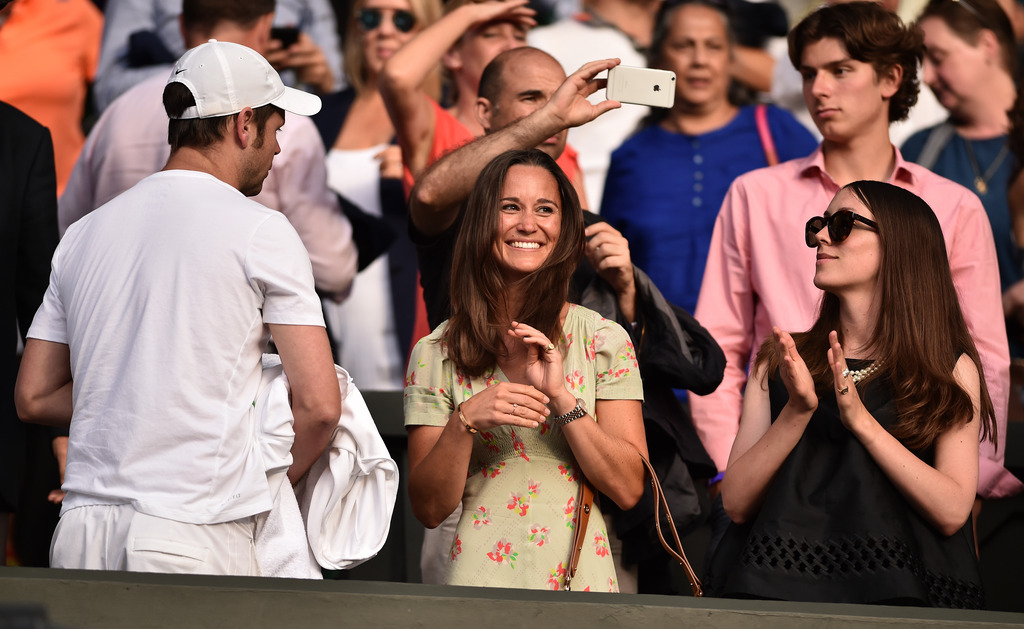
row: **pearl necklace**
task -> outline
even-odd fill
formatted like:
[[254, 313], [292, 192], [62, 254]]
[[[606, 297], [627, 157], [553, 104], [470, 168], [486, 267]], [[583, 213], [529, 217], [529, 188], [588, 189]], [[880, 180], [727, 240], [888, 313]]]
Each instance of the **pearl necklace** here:
[[842, 373], [844, 377], [852, 377], [854, 384], [858, 383], [876, 371], [880, 366], [882, 361], [876, 361], [867, 367], [857, 370], [845, 369]]

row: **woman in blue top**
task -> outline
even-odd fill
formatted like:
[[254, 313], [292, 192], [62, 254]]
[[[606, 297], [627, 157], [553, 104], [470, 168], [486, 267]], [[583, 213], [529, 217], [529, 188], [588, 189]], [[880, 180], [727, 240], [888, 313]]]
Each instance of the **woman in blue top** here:
[[995, 240], [1006, 314], [1011, 320], [1011, 355], [1024, 357], [1024, 346], [1020, 341], [1021, 324], [1016, 323], [1017, 333], [1013, 333], [1014, 324], [1024, 313], [1024, 296], [1013, 298], [1021, 289], [1009, 290], [1023, 279], [1013, 239], [1007, 194], [1013, 159], [1008, 145], [1009, 115], [1017, 94], [1015, 83], [1017, 58], [1011, 22], [996, 0], [931, 0], [917, 21], [924, 35], [925, 53], [922, 67], [923, 79], [950, 114], [948, 122], [910, 136], [901, 149], [905, 159], [916, 162], [968, 188], [978, 195], [988, 215]]
[[[655, 110], [640, 131], [613, 152], [600, 213], [630, 241], [633, 261], [647, 272], [666, 298], [692, 312], [695, 308], [714, 224], [728, 186], [740, 174], [769, 165], [756, 121], [759, 106], [740, 107], [730, 99], [730, 66], [735, 45], [726, 7], [704, 0], [668, 1], [662, 6], [656, 24], [648, 60], [650, 67], [674, 71], [677, 76], [675, 106], [669, 110]], [[773, 107], [760, 108], [780, 161], [806, 156], [817, 146], [811, 134], [787, 112]]]

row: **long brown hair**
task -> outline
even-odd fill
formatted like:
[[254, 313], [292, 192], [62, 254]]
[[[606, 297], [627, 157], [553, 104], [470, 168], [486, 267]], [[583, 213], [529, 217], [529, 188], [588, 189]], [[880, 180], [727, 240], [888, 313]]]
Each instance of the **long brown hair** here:
[[[452, 313], [443, 336], [448, 356], [460, 371], [471, 376], [480, 375], [506, 353], [504, 340], [511, 323], [510, 316], [539, 330], [553, 340], [562, 338], [560, 315], [567, 298], [569, 281], [583, 254], [585, 244], [582, 211], [578, 197], [570, 181], [551, 157], [537, 149], [507, 151], [493, 159], [481, 172], [468, 199], [454, 247], [450, 295]], [[549, 172], [557, 182], [561, 199], [561, 226], [559, 238], [548, 258], [539, 269], [516, 282], [515, 287], [525, 298], [515, 311], [510, 310], [508, 302], [509, 289], [496, 254], [499, 241], [499, 211], [502, 193], [509, 168], [518, 165], [539, 167]]]
[[[959, 356], [965, 353], [976, 365], [980, 378], [980, 411], [983, 435], [996, 443], [994, 413], [978, 352], [964, 319], [952, 279], [940, 224], [929, 206], [916, 195], [891, 184], [874, 181], [857, 181], [846, 186], [867, 206], [877, 223], [882, 252], [878, 280], [879, 315], [870, 339], [879, 369], [860, 383], [885, 376], [892, 388], [898, 419], [890, 431], [912, 449], [929, 447], [942, 432], [973, 419], [973, 406], [970, 396], [956, 381], [951, 370]], [[839, 297], [826, 291], [822, 299], [819, 316], [809, 331], [792, 335], [797, 348], [814, 379], [818, 396], [834, 395], [834, 380], [827, 356], [829, 331], [836, 330], [842, 343]], [[765, 364], [772, 377], [780, 364], [771, 339], [766, 340], [758, 352], [755, 365]]]

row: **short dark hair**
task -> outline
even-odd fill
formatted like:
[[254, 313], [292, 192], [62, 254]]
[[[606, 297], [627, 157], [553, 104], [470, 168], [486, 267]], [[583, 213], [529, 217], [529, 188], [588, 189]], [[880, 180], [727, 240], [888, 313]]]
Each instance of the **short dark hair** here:
[[832, 38], [843, 44], [852, 59], [872, 65], [879, 78], [896, 66], [902, 67], [902, 81], [890, 101], [889, 123], [904, 120], [917, 100], [919, 90], [918, 67], [923, 57], [923, 37], [918, 29], [908, 27], [895, 15], [874, 2], [858, 1], [833, 5], [825, 5], [813, 12], [793, 28], [788, 37], [790, 59], [796, 68], [800, 68], [804, 51], [807, 46], [826, 38]]
[[[171, 82], [165, 88], [163, 94], [163, 102], [166, 113], [170, 119], [168, 123], [168, 141], [172, 152], [185, 147], [200, 149], [210, 146], [221, 139], [232, 122], [237, 118], [237, 114], [205, 118], [177, 119], [187, 108], [196, 105], [193, 93], [181, 82]], [[268, 104], [254, 109], [253, 121], [257, 129], [257, 134], [254, 143], [257, 148], [263, 145], [266, 123], [275, 112], [283, 114], [283, 110], [276, 106]]]
[[275, 10], [275, 0], [184, 0], [182, 6], [182, 21], [184, 29], [188, 31], [210, 32], [222, 22], [231, 22], [246, 27], [251, 26], [259, 19]]

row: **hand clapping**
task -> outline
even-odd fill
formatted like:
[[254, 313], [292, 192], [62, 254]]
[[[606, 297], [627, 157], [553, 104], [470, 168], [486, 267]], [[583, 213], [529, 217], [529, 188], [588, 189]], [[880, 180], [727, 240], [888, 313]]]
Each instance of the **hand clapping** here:
[[812, 412], [817, 409], [818, 402], [813, 379], [805, 363], [800, 355], [790, 334], [775, 327], [773, 333], [776, 350], [779, 360], [781, 377], [790, 397], [789, 404], [794, 405], [795, 409], [801, 412]]
[[837, 405], [840, 413], [840, 418], [844, 426], [853, 432], [859, 423], [868, 415], [860, 397], [856, 384], [850, 376], [845, 374], [847, 367], [844, 351], [838, 340], [838, 336], [836, 330], [829, 333], [830, 347], [828, 351], [828, 358], [833, 374], [836, 392]]

